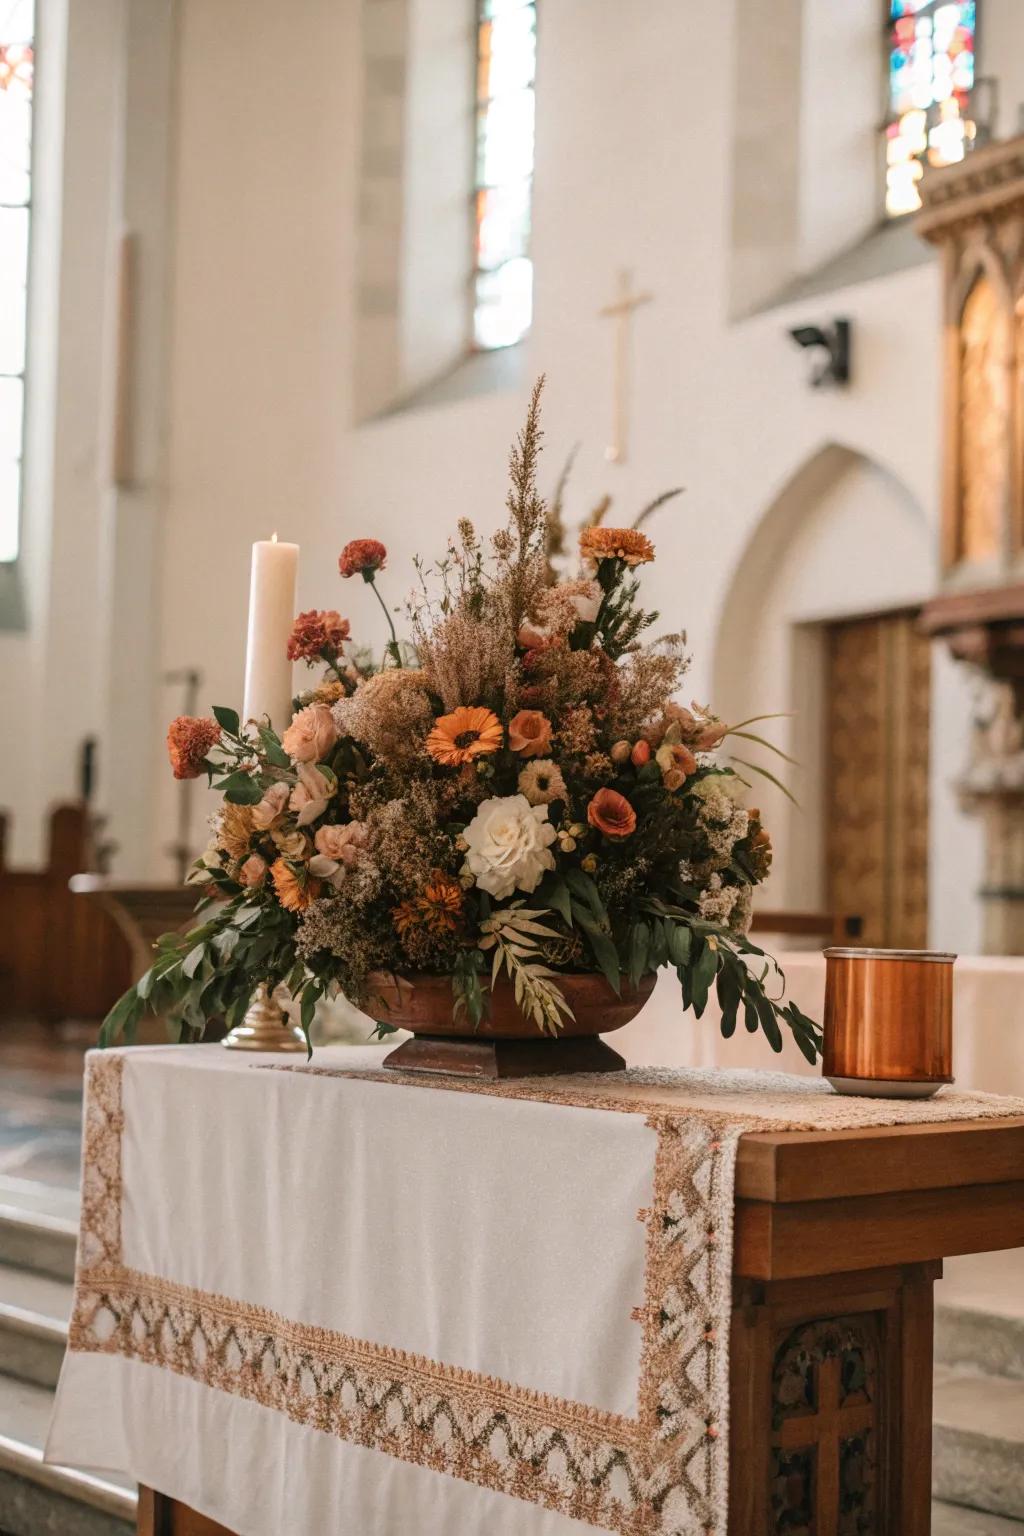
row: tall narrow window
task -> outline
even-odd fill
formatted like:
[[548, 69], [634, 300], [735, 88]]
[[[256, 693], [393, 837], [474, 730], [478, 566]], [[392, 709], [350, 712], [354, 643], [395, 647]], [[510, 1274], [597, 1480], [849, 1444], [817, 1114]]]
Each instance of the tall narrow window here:
[[962, 160], [976, 133], [970, 110], [971, 93], [975, 84], [976, 0], [891, 0], [888, 30], [888, 112], [886, 126], [886, 212], [892, 217], [911, 212], [922, 206], [918, 184], [926, 165], [943, 166]]
[[0, 562], [11, 562], [17, 557], [18, 549], [23, 434], [29, 219], [30, 215], [34, 7], [33, 0], [0, 0]]
[[533, 268], [529, 253], [533, 172], [536, 39], [536, 4], [531, 0], [479, 0], [478, 21], [473, 334], [476, 347], [489, 350], [514, 344], [528, 332], [532, 315]]

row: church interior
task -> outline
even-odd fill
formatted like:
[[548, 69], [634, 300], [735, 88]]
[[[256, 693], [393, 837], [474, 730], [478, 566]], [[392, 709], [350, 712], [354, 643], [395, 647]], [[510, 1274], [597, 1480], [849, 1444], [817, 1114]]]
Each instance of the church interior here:
[[[1003, 0], [376, 0], [0, 0], [0, 1098], [0, 1536], [476, 1536], [572, 1536], [572, 1531], [760, 1536], [1012, 1536], [1024, 1519], [1024, 8]], [[291, 697], [310, 709], [415, 663], [408, 593], [468, 518], [500, 554], [509, 460], [543, 375], [543, 441], [530, 485], [546, 507], [546, 560], [562, 584], [574, 577], [576, 543], [629, 584], [633, 556], [602, 558], [595, 530], [643, 541], [643, 601], [686, 649], [671, 731], [630, 733], [601, 760], [667, 792], [721, 743], [771, 839], [770, 872], [743, 925], [784, 971], [793, 1030], [732, 1004], [705, 894], [694, 931], [718, 988], [688, 980], [671, 937], [645, 1007], [612, 1038], [634, 1095], [718, 1091], [723, 1071], [786, 1094], [825, 1086], [805, 1017], [825, 1026], [826, 1075], [840, 964], [890, 954], [943, 981], [953, 1057], [905, 1121], [890, 1098], [853, 1098], [838, 1129], [748, 1103], [738, 1153], [711, 1108], [693, 1111], [736, 1156], [734, 1271], [722, 1280], [733, 1406], [705, 1413], [678, 1484], [642, 1437], [654, 1335], [639, 1329], [586, 1364], [561, 1291], [593, 1290], [581, 1312], [642, 1313], [647, 1152], [658, 1192], [676, 1131], [616, 1100], [525, 1103], [527, 1075], [487, 1095], [387, 1087], [364, 1109], [356, 1066], [384, 1078], [373, 1012], [323, 986], [292, 1006], [253, 968], [271, 1033], [311, 1034], [325, 1077], [223, 1051], [245, 1013], [211, 1007], [205, 1044], [151, 1000], [157, 939], [192, 931], [205, 855], [222, 798], [205, 772], [168, 770], [168, 722], [269, 720], [269, 781], [289, 770]], [[533, 1110], [537, 1136], [573, 1149], [589, 1122], [607, 1203], [575, 1211], [579, 1164], [548, 1167], [543, 1221], [566, 1226], [542, 1257], [521, 1231], [522, 1291], [505, 1298], [506, 1337], [467, 1317], [505, 1248], [486, 1190], [505, 1189], [491, 1123], [508, 1114], [509, 1149]], [[462, 1405], [400, 1433], [361, 1376], [342, 1427], [297, 1405], [326, 1334], [443, 1368]], [[258, 688], [259, 562], [290, 550], [288, 615], [340, 622], [330, 696], [285, 660], [283, 722]], [[241, 1335], [181, 1321], [184, 1290], [245, 1306], [250, 1331], [286, 1316], [298, 1362], [279, 1402]], [[507, 1470], [446, 1449], [500, 1377]], [[632, 829], [595, 820], [599, 793], [540, 860], [612, 846]], [[360, 850], [317, 832], [310, 882], [340, 900]], [[763, 1449], [737, 1402], [737, 1371], [777, 1392]], [[906, 1048], [928, 1003], [868, 993]], [[595, 1467], [620, 1432], [625, 1449], [597, 1493], [565, 1492], [570, 1467]], [[591, 1268], [567, 1245], [615, 1228], [619, 1205], [641, 1215]], [[122, 995], [136, 998], [126, 1046], [88, 1056]], [[796, 1260], [835, 1204], [817, 1248], [863, 1233], [856, 1261]], [[380, 1280], [378, 1311], [344, 1299], [393, 1258], [423, 1282]], [[830, 1142], [786, 1192], [785, 1136]], [[231, 889], [268, 894], [277, 870], [253, 852]], [[448, 750], [467, 775], [488, 743], [472, 726]], [[558, 1450], [509, 1450], [541, 1435], [539, 1402], [560, 1425]], [[321, 1270], [286, 1312], [290, 1265]], [[515, 663], [527, 671], [553, 642], [542, 626]], [[259, 1163], [301, 1153], [308, 1184]], [[830, 1274], [850, 1304], [807, 1299]], [[115, 1265], [96, 1183], [120, 1225]], [[194, 974], [217, 989], [201, 929]], [[463, 1277], [446, 1289], [448, 1222]], [[424, 1167], [402, 1197], [401, 1148]], [[346, 1165], [316, 1168], [319, 1147], [347, 1148]], [[267, 785], [237, 806], [259, 826]]]

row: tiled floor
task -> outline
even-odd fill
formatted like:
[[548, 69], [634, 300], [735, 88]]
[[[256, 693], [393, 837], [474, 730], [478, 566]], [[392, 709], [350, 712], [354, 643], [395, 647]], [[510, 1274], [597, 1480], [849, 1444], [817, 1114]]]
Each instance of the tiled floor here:
[[83, 1053], [91, 1040], [61, 1041], [40, 1030], [4, 1022], [0, 1027], [0, 1175], [68, 1188], [77, 1188], [79, 1180]]

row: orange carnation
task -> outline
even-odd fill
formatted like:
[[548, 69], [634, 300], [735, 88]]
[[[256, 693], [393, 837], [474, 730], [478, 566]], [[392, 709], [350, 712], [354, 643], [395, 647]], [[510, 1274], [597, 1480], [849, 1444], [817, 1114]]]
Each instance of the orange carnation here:
[[204, 717], [179, 716], [171, 723], [167, 735], [167, 746], [174, 777], [179, 780], [195, 779], [201, 776], [207, 755], [220, 739], [222, 729], [215, 720]]
[[287, 646], [287, 658], [293, 661], [302, 659], [311, 662], [323, 657], [334, 658], [339, 654], [350, 633], [350, 623], [333, 610], [311, 610], [300, 614], [294, 620]]
[[636, 813], [627, 799], [619, 793], [609, 788], [601, 788], [592, 798], [587, 809], [587, 817], [589, 824], [609, 838], [621, 840], [631, 835], [636, 829]]
[[617, 529], [598, 526], [584, 529], [580, 538], [580, 552], [583, 558], [597, 562], [613, 559], [620, 560], [632, 567], [654, 560], [654, 548], [651, 542], [645, 535], [634, 529]]
[[308, 878], [302, 883], [288, 862], [279, 857], [273, 864], [270, 871], [277, 897], [282, 907], [289, 911], [296, 912], [304, 911], [319, 894], [320, 884], [316, 879]]
[[457, 766], [468, 763], [479, 756], [500, 750], [503, 738], [502, 727], [496, 715], [486, 707], [468, 707], [462, 706], [437, 720], [425, 743], [427, 751], [438, 762], [447, 766]]
[[508, 739], [511, 750], [525, 757], [539, 756], [547, 752], [550, 746], [552, 730], [551, 722], [541, 711], [533, 709], [521, 709], [508, 724]]
[[360, 573], [366, 581], [372, 581], [376, 571], [384, 568], [387, 556], [386, 546], [379, 541], [370, 537], [353, 540], [346, 544], [339, 557], [339, 572], [342, 577], [347, 578]]

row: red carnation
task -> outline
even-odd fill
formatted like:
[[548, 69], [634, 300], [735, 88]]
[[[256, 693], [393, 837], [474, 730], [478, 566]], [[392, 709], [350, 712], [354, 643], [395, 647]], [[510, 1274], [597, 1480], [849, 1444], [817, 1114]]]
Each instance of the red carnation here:
[[201, 776], [207, 755], [220, 739], [221, 728], [214, 719], [203, 717], [179, 716], [171, 723], [167, 735], [167, 746], [174, 777], [180, 780], [195, 779]]
[[380, 541], [370, 538], [352, 540], [344, 547], [339, 558], [339, 571], [342, 577], [347, 578], [360, 573], [366, 581], [372, 581], [376, 571], [384, 568], [387, 556], [387, 549]]
[[287, 645], [287, 654], [290, 661], [303, 660], [311, 662], [323, 657], [332, 660], [337, 657], [350, 634], [350, 623], [333, 610], [318, 611], [313, 610], [297, 615]]

